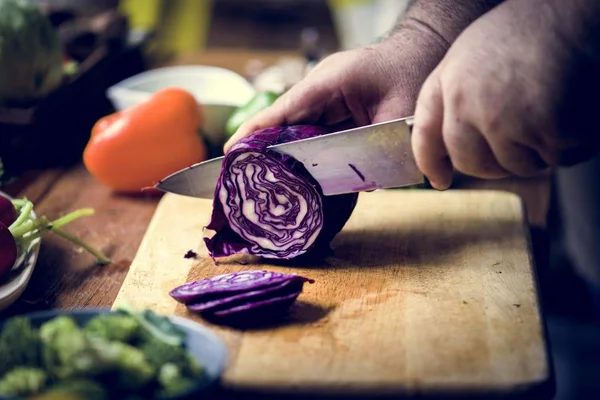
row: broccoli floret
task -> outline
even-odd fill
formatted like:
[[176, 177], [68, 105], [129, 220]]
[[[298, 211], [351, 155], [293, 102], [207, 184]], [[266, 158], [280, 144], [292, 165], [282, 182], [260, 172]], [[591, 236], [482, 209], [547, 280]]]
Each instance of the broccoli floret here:
[[42, 326], [41, 334], [46, 346], [45, 357], [47, 368], [57, 379], [93, 377], [106, 373], [116, 378], [116, 383], [119, 387], [129, 390], [136, 390], [143, 387], [153, 379], [156, 369], [147, 361], [143, 352], [131, 345], [116, 341], [110, 341], [87, 334], [76, 326], [73, 320], [67, 317], [59, 317]]
[[185, 375], [194, 378], [199, 377], [203, 375], [203, 370], [197, 360], [190, 355], [186, 348], [182, 345], [171, 345], [163, 341], [156, 338], [149, 338], [141, 344], [140, 349], [145, 355], [147, 359], [155, 368], [159, 368], [167, 363], [176, 365]]
[[63, 381], [55, 385], [44, 393], [46, 395], [58, 395], [78, 398], [84, 400], [105, 400], [109, 399], [109, 393], [101, 384], [95, 381], [87, 379], [73, 379]]
[[0, 377], [9, 371], [19, 366], [36, 367], [41, 366], [41, 342], [38, 331], [33, 327], [28, 319], [24, 317], [13, 317], [6, 322], [0, 336]]
[[101, 346], [97, 345], [93, 339], [86, 336], [70, 317], [58, 317], [40, 326], [40, 334], [44, 344], [43, 355], [45, 367], [51, 376], [60, 379], [93, 376], [104, 371], [110, 366]]
[[42, 342], [46, 343], [50, 342], [56, 338], [65, 335], [69, 335], [80, 330], [75, 321], [71, 317], [63, 316], [59, 316], [41, 325], [40, 330], [40, 335]]
[[121, 388], [125, 390], [138, 390], [142, 388], [152, 381], [156, 373], [156, 369], [146, 358], [143, 352], [135, 347], [121, 342], [108, 342], [102, 341], [101, 346], [105, 359], [110, 363], [110, 374], [116, 378], [116, 383]]
[[118, 314], [102, 314], [89, 321], [84, 328], [85, 333], [91, 336], [111, 341], [130, 342], [136, 335], [139, 328], [139, 324], [136, 319], [126, 315]]
[[162, 388], [158, 392], [159, 396], [164, 397], [172, 397], [181, 395], [190, 390], [197, 384], [197, 381], [184, 375], [180, 367], [172, 363], [168, 363], [160, 367], [157, 379]]
[[26, 367], [18, 367], [5, 374], [0, 383], [0, 395], [8, 397], [17, 397], [34, 395], [40, 392], [45, 386], [48, 378], [44, 370], [38, 368]]

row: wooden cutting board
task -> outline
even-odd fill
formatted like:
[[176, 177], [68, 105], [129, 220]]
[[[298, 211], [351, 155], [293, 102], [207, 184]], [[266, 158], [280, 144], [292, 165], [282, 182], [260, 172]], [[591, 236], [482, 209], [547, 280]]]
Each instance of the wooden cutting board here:
[[[326, 264], [299, 268], [264, 265], [244, 265], [234, 262], [215, 264], [208, 256], [201, 238], [212, 208], [211, 201], [167, 195], [161, 201], [115, 303], [126, 302], [136, 307], [148, 307], [162, 313], [186, 316], [213, 327], [227, 342], [231, 353], [230, 364], [223, 378], [223, 386], [232, 390], [253, 390], [278, 393], [300, 390], [308, 393], [351, 394], [463, 394], [548, 395], [552, 388], [552, 377], [529, 242], [521, 201], [517, 196], [503, 192], [464, 191], [394, 190], [361, 194], [356, 210], [344, 229], [333, 242], [335, 254]], [[208, 324], [171, 299], [167, 292], [182, 283], [222, 273], [259, 268], [298, 273], [316, 280], [315, 284], [307, 285], [290, 312], [289, 321], [280, 326], [245, 332]], [[197, 260], [182, 257], [192, 248], [200, 255]]]

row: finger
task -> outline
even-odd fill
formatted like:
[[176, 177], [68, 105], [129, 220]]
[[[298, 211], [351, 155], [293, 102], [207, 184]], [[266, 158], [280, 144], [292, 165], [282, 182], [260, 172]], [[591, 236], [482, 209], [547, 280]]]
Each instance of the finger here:
[[[310, 123], [321, 126], [330, 126], [339, 124], [347, 121], [352, 118], [350, 111], [341, 93], [332, 94], [332, 97], [322, 110], [322, 113], [318, 120]], [[309, 123], [305, 119], [305, 123]]]
[[548, 166], [536, 151], [522, 144], [508, 141], [491, 141], [490, 145], [499, 164], [507, 171], [514, 175], [521, 177], [531, 177], [536, 175], [545, 170]]
[[331, 132], [337, 132], [350, 129], [356, 128], [361, 125], [357, 124], [353, 119], [348, 119], [332, 125], [331, 125], [327, 127], [330, 133]]
[[440, 190], [445, 190], [450, 186], [452, 179], [452, 166], [444, 142], [442, 134], [444, 109], [440, 82], [437, 74], [433, 73], [425, 82], [419, 94], [416, 106], [411, 140], [413, 151], [418, 168], [427, 177], [434, 188]]
[[452, 111], [448, 106], [443, 125], [443, 134], [444, 142], [453, 166], [456, 170], [466, 175], [484, 179], [498, 179], [510, 175], [499, 163], [496, 159], [495, 155], [484, 136], [474, 127], [470, 124], [461, 120]]

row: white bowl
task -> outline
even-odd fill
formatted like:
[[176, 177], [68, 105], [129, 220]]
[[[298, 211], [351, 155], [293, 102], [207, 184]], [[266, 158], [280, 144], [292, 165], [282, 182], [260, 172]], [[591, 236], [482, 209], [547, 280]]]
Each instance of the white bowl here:
[[155, 92], [170, 87], [176, 87], [189, 91], [197, 100], [201, 106], [205, 117], [203, 131], [210, 142], [217, 144], [225, 141], [225, 128], [227, 120], [237, 107], [244, 105], [255, 95], [256, 91], [250, 83], [240, 75], [232, 71], [218, 67], [197, 65], [199, 66], [178, 66], [155, 69], [138, 74], [120, 82], [107, 90], [107, 96], [117, 110], [122, 110], [147, 100]]
[[[41, 238], [32, 241], [27, 249], [19, 255], [12, 269], [5, 275], [0, 278], [0, 312], [10, 306], [21, 296], [28, 284], [33, 273], [38, 257], [40, 246]], [[10, 199], [12, 198], [0, 190], [0, 195]], [[34, 220], [37, 218], [36, 214], [32, 211], [30, 219]]]

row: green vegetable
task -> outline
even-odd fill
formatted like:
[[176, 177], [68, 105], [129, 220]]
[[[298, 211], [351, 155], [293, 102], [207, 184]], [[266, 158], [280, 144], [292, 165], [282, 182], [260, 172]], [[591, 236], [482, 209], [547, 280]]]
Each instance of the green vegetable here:
[[195, 382], [194, 380], [184, 374], [179, 366], [173, 363], [166, 363], [160, 369], [158, 375], [158, 381], [162, 387], [160, 394], [165, 397], [174, 396], [189, 390], [194, 386]]
[[78, 327], [73, 319], [65, 316], [61, 316], [43, 324], [39, 330], [44, 344], [44, 363], [49, 375], [58, 379], [92, 376], [98, 375], [110, 367], [110, 359], [102, 342], [91, 339]]
[[137, 390], [141, 389], [151, 381], [155, 377], [156, 370], [148, 361], [144, 353], [140, 350], [130, 345], [119, 342], [111, 342], [99, 341], [100, 347], [103, 351], [105, 359], [108, 361], [109, 367], [107, 370], [110, 370], [112, 375], [116, 376], [116, 382], [121, 389], [130, 390]]
[[185, 333], [166, 318], [148, 310], [138, 313], [126, 307], [115, 313], [97, 315], [81, 328], [70, 316], [59, 316], [41, 324], [40, 329], [34, 329], [27, 318], [14, 317], [5, 322], [4, 328], [0, 334], [0, 365], [3, 369], [0, 382], [0, 395], [15, 396], [32, 396], [36, 399], [51, 399], [72, 400], [83, 399], [100, 400], [117, 398], [130, 399], [154, 398], [158, 396], [170, 396], [187, 392], [204, 377], [204, 370], [190, 354], [185, 346]]
[[45, 386], [48, 378], [44, 370], [38, 368], [26, 367], [18, 367], [5, 374], [0, 382], [0, 395], [7, 396], [27, 396], [39, 393]]
[[93, 380], [87, 379], [74, 379], [72, 380], [65, 380], [55, 385], [44, 393], [44, 395], [54, 395], [52, 394], [60, 395], [62, 399], [64, 396], [73, 397], [84, 400], [106, 400], [110, 399], [109, 393], [107, 391], [101, 384]]
[[203, 373], [202, 367], [198, 364], [197, 360], [190, 356], [186, 348], [182, 346], [175, 346], [164, 342], [155, 338], [150, 338], [141, 344], [141, 349], [144, 353], [149, 361], [156, 369], [168, 363], [177, 365], [186, 375], [193, 377], [201, 377]]
[[135, 312], [128, 306], [122, 306], [117, 310], [126, 315], [128, 315], [136, 319], [139, 324], [142, 331], [141, 335], [145, 337], [150, 336], [174, 346], [179, 346], [183, 345], [185, 338], [185, 331], [182, 330], [175, 325], [166, 317], [158, 315], [150, 310], [146, 310], [140, 313]]
[[19, 366], [26, 367], [36, 367], [41, 366], [41, 341], [37, 331], [33, 328], [28, 319], [21, 317], [13, 317], [6, 322], [0, 334], [0, 377], [9, 371]]
[[140, 326], [136, 319], [128, 315], [112, 314], [102, 314], [89, 321], [84, 328], [84, 332], [89, 336], [110, 341], [130, 342], [135, 338], [138, 333]]
[[277, 93], [270, 91], [258, 92], [248, 103], [236, 109], [226, 123], [226, 133], [228, 138], [232, 136], [243, 123], [259, 112], [267, 108], [273, 104], [279, 96]]
[[46, 15], [43, 14], [36, 3], [26, 0], [1, 0], [0, 5], [0, 105], [25, 102], [41, 98], [57, 87], [60, 83], [63, 76], [63, 56], [61, 44], [57, 32]]

